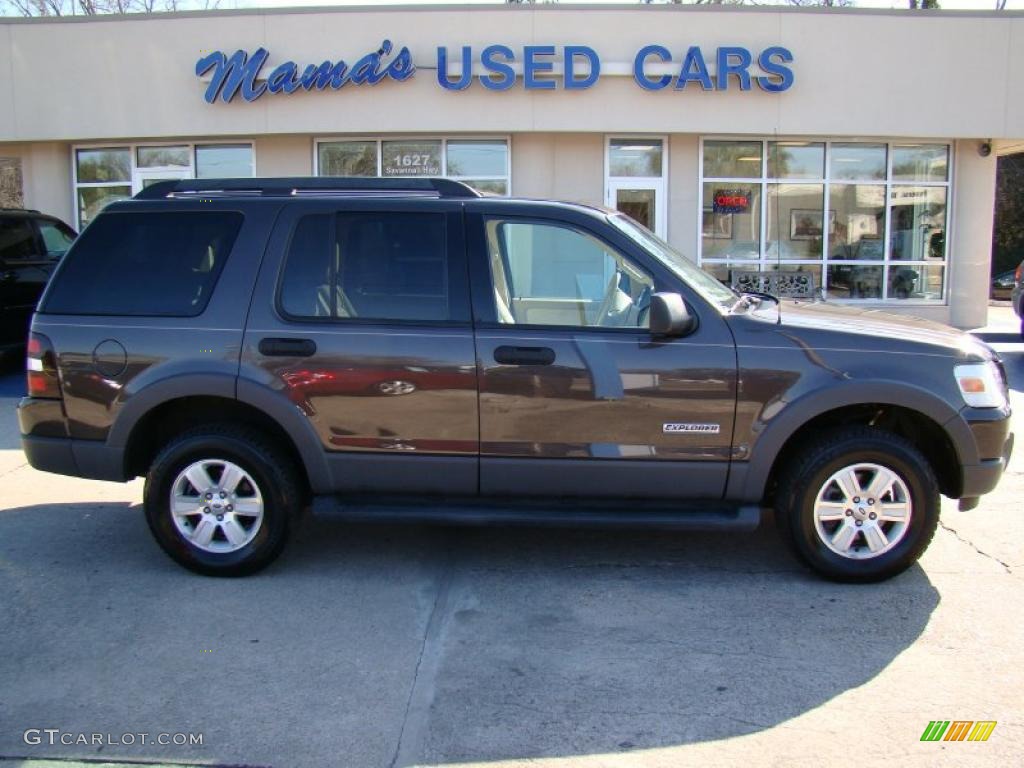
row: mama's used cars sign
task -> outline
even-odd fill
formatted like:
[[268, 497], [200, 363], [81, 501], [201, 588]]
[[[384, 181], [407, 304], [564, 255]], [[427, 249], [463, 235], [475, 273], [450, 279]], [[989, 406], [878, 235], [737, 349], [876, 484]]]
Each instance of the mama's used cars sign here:
[[[240, 49], [229, 55], [217, 50], [198, 59], [195, 69], [197, 77], [211, 76], [203, 98], [208, 102], [230, 101], [240, 94], [243, 100], [253, 102], [265, 94], [282, 94], [376, 84], [389, 79], [400, 83], [415, 76], [417, 69], [407, 46], [396, 50], [390, 40], [384, 40], [379, 48], [349, 63], [342, 59], [301, 65], [289, 60], [264, 73], [270, 52], [261, 47], [251, 53]], [[581, 45], [529, 45], [518, 52], [505, 45], [490, 45], [481, 50], [475, 62], [473, 48], [465, 46], [452, 58], [447, 47], [437, 47], [436, 82], [446, 90], [465, 90], [476, 82], [487, 90], [503, 91], [516, 87], [520, 73], [522, 86], [526, 90], [589, 89], [602, 78], [602, 60], [592, 47]], [[674, 63], [670, 49], [654, 43], [638, 50], [632, 61], [632, 78], [644, 90], [683, 89], [689, 84], [704, 90], [727, 90], [734, 84], [741, 90], [750, 90], [753, 84], [767, 92], [782, 92], [793, 85], [792, 52], [776, 45], [756, 53], [743, 46], [722, 46], [706, 53], [698, 46], [689, 46], [679, 64]]]

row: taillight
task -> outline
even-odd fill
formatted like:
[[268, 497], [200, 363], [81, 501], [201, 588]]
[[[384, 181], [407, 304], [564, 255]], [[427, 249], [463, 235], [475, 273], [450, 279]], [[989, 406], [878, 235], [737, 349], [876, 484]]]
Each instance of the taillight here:
[[1021, 282], [1022, 274], [1022, 268], [1024, 268], [1024, 261], [1022, 261], [1015, 270], [1014, 275], [1015, 282], [1018, 286]]
[[55, 355], [52, 344], [46, 336], [36, 333], [31, 333], [27, 344], [27, 387], [29, 396], [43, 398], [61, 398]]

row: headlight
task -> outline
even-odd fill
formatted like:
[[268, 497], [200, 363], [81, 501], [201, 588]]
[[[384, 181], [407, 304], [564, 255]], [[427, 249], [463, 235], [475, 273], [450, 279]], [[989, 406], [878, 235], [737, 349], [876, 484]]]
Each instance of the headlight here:
[[961, 393], [966, 404], [970, 406], [984, 408], [1005, 406], [1006, 402], [1005, 391], [1000, 370], [994, 361], [959, 365], [954, 367], [954, 374]]

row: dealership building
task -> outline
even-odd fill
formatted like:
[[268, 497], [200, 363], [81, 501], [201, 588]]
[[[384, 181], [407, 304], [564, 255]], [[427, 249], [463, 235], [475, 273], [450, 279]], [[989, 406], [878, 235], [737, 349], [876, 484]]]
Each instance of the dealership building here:
[[0, 205], [25, 205], [85, 226], [107, 202], [130, 196], [157, 180], [199, 177], [345, 175], [387, 176], [441, 175], [460, 179], [488, 194], [564, 199], [615, 207], [635, 217], [722, 280], [797, 274], [801, 285], [828, 300], [884, 308], [970, 327], [985, 323], [997, 155], [1024, 150], [1024, 100], [1013, 86], [1013, 73], [1024, 71], [1024, 14], [644, 5], [450, 6], [211, 11], [122, 17], [0, 20]]

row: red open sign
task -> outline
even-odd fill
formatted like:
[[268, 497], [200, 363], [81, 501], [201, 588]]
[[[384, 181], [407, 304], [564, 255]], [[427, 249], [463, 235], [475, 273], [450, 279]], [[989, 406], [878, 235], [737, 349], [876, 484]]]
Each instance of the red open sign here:
[[720, 214], [745, 213], [749, 210], [750, 200], [749, 190], [729, 189], [715, 190], [713, 197], [713, 212]]

